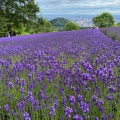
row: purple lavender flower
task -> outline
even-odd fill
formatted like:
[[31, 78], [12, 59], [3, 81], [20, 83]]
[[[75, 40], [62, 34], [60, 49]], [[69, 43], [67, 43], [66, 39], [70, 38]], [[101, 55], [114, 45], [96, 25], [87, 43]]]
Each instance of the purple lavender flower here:
[[34, 110], [38, 110], [40, 108], [39, 103], [38, 99], [37, 101], [36, 99], [33, 104]]
[[69, 77], [65, 79], [64, 84], [67, 88], [68, 86], [71, 82], [71, 81]]
[[78, 94], [80, 95], [77, 95], [77, 101], [80, 103], [83, 99], [82, 95]]
[[67, 102], [67, 99], [65, 98], [63, 98], [62, 103], [63, 106], [65, 106]]
[[3, 91], [2, 96], [5, 96], [7, 93], [8, 92], [4, 92]]
[[11, 89], [14, 87], [12, 82], [9, 81], [8, 83], [8, 87]]
[[33, 106], [34, 102], [34, 97], [33, 96], [29, 96], [28, 99], [28, 100]]
[[22, 87], [26, 85], [26, 81], [23, 79], [21, 79], [21, 85]]
[[31, 80], [32, 76], [32, 74], [28, 74], [28, 79]]
[[71, 86], [71, 90], [74, 91], [76, 90], [74, 86]]
[[71, 108], [67, 106], [66, 106], [65, 110], [63, 111], [65, 111], [65, 115], [67, 118], [71, 118], [71, 113], [73, 112], [72, 108]]
[[29, 91], [28, 93], [28, 97], [32, 96], [32, 91]]
[[51, 83], [53, 79], [52, 75], [49, 75], [48, 77], [48, 81]]
[[23, 111], [25, 108], [25, 102], [24, 101], [20, 101], [17, 105], [17, 108], [21, 111]]
[[114, 86], [112, 85], [108, 87], [109, 91], [111, 92], [115, 92], [116, 90]]
[[13, 97], [13, 94], [9, 94], [8, 99], [11, 101]]
[[15, 84], [19, 86], [20, 84], [19, 78], [15, 78]]
[[90, 103], [84, 103], [83, 100], [80, 104], [79, 102], [79, 105], [81, 109], [83, 112], [83, 113], [87, 114], [85, 113], [89, 112], [90, 105], [88, 104]]
[[83, 120], [83, 118], [79, 115], [75, 115], [73, 118], [73, 120]]
[[32, 92], [30, 91], [29, 90], [28, 94], [27, 98], [28, 96], [28, 100], [33, 106], [34, 102], [34, 97], [32, 96]]
[[113, 100], [114, 97], [113, 94], [109, 93], [106, 97], [107, 100]]
[[48, 69], [47, 71], [46, 69], [46, 74], [47, 76], [51, 75], [51, 71]]
[[109, 113], [108, 116], [109, 119], [111, 119], [115, 116], [113, 114]]
[[10, 111], [13, 116], [16, 116], [17, 115], [15, 111], [13, 110]]
[[46, 106], [43, 102], [42, 107], [42, 109], [45, 110], [46, 108]]
[[98, 106], [102, 106], [104, 103], [104, 102], [101, 98], [98, 102]]
[[25, 112], [24, 111], [23, 116], [24, 120], [31, 120], [29, 113]]
[[51, 93], [51, 98], [55, 97], [54, 96], [54, 93]]
[[94, 117], [94, 120], [99, 120], [98, 117]]
[[69, 100], [71, 105], [74, 105], [75, 101], [75, 97], [73, 96], [69, 96]]
[[117, 86], [118, 88], [118, 92], [120, 92], [120, 84], [119, 82]]
[[96, 95], [93, 95], [92, 98], [93, 102], [96, 102], [98, 98], [97, 99]]
[[22, 86], [20, 89], [21, 94], [24, 94], [25, 92], [24, 88]]
[[105, 110], [104, 109], [102, 106], [99, 106], [99, 111], [103, 114]]
[[64, 93], [64, 88], [60, 88], [60, 89], [59, 91], [62, 96]]
[[43, 101], [45, 98], [44, 90], [41, 90], [40, 93], [40, 97]]
[[55, 114], [55, 112], [54, 114], [55, 110], [54, 106], [50, 106], [49, 109], [49, 113], [50, 117], [54, 116]]
[[54, 86], [55, 89], [58, 89], [58, 85], [56, 83]]
[[34, 64], [37, 64], [38, 63], [38, 59], [35, 59], [34, 62]]
[[104, 114], [102, 114], [102, 120], [107, 120], [107, 116]]
[[9, 109], [9, 105], [7, 104], [5, 105], [4, 106], [4, 110], [8, 111]]
[[58, 109], [58, 100], [56, 100], [55, 99], [54, 104], [55, 109]]

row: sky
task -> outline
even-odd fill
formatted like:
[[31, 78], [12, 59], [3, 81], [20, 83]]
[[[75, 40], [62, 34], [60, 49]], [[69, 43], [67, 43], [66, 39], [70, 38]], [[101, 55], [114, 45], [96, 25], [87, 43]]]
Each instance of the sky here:
[[104, 12], [109, 12], [113, 15], [120, 15], [120, 0], [35, 0], [35, 4], [36, 3], [39, 5], [40, 9], [40, 14], [45, 15], [96, 15], [100, 14]]

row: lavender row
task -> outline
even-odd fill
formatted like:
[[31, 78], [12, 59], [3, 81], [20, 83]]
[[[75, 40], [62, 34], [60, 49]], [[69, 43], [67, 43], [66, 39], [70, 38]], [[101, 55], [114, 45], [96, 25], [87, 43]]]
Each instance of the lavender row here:
[[102, 32], [110, 38], [114, 40], [120, 41], [120, 27], [108, 27], [104, 28], [101, 28], [100, 31]]

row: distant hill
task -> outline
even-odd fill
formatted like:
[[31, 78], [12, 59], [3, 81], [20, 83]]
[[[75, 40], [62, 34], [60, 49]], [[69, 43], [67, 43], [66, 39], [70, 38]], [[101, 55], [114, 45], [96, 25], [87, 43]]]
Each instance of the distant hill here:
[[54, 27], [55, 25], [55, 27], [58, 31], [62, 31], [63, 30], [66, 23], [71, 22], [67, 19], [63, 18], [56, 18], [54, 19], [49, 21]]

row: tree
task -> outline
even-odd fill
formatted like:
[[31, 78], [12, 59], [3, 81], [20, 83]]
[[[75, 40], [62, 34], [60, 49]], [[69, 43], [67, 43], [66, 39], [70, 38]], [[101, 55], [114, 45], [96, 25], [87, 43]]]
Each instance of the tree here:
[[118, 24], [114, 24], [115, 27], [120, 26], [120, 22], [116, 23]]
[[111, 27], [114, 23], [114, 18], [110, 13], [106, 12], [104, 13], [103, 13], [93, 18], [92, 20], [95, 26], [98, 26], [99, 28], [104, 27]]
[[50, 32], [54, 32], [55, 31], [55, 27], [53, 26], [52, 25], [52, 24], [45, 19], [41, 17], [42, 18], [38, 18], [36, 24], [35, 22], [36, 26], [35, 31], [37, 33]]
[[0, 26], [2, 23], [2, 26], [5, 30], [10, 31], [13, 29], [11, 28], [20, 28], [22, 24], [23, 25], [26, 26], [26, 25], [31, 23], [32, 22], [36, 20], [37, 16], [37, 14], [40, 10], [37, 4], [35, 4], [34, 0], [0, 0], [0, 17], [1, 21], [0, 22]]
[[64, 29], [68, 31], [71, 30], [78, 30], [79, 28], [76, 24], [72, 22], [68, 22], [68, 24], [67, 22]]

